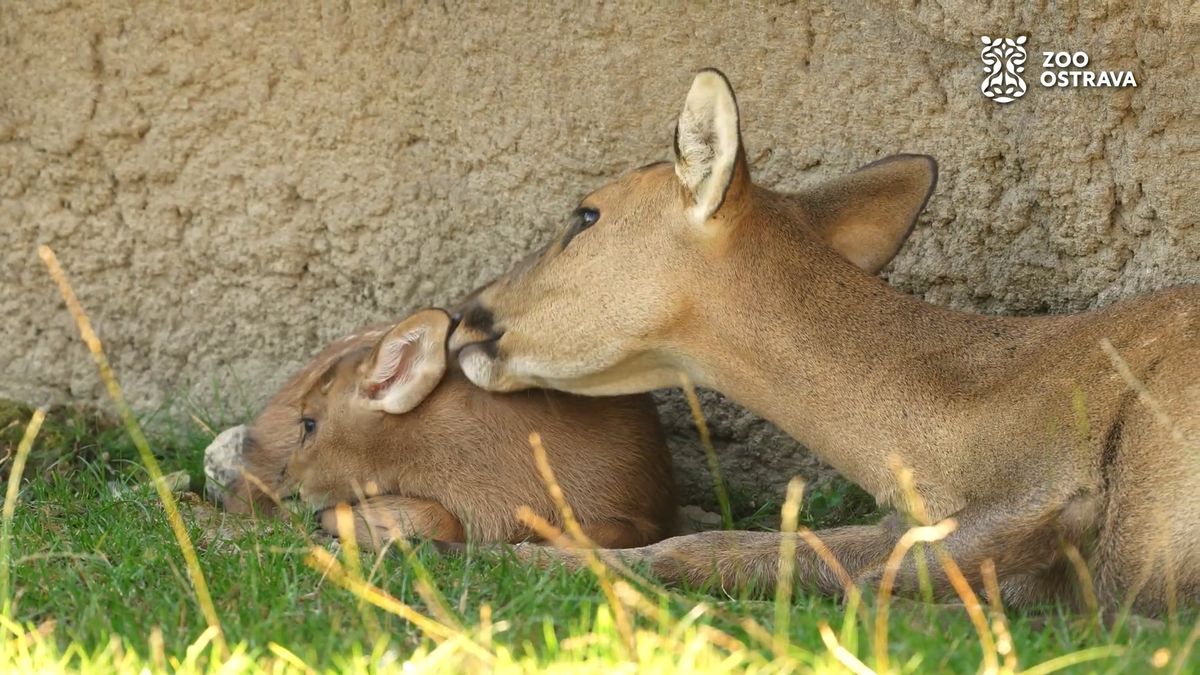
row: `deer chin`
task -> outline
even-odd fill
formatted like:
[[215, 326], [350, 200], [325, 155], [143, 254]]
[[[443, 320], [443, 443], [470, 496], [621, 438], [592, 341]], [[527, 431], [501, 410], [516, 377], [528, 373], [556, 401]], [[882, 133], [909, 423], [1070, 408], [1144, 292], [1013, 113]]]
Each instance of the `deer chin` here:
[[459, 365], [466, 377], [478, 387], [495, 392], [510, 392], [533, 388], [556, 390], [584, 396], [600, 397], [628, 395], [678, 386], [681, 382], [682, 365], [648, 355], [643, 355], [605, 367], [590, 363], [537, 363], [496, 350], [486, 343], [478, 343], [462, 348], [458, 353]]
[[461, 370], [474, 385], [486, 390], [496, 392], [510, 392], [535, 387], [535, 382], [522, 381], [509, 373], [502, 358], [488, 353], [494, 347], [485, 343], [468, 344], [459, 351], [457, 357]]

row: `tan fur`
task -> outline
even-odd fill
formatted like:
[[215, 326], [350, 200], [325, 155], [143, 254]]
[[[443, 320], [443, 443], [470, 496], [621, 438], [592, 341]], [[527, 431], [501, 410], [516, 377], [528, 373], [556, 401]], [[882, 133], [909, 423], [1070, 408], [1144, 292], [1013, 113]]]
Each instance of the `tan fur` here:
[[[1008, 602], [1024, 605], [1055, 598], [1075, 599], [1074, 572], [1062, 554], [1064, 541], [1084, 552], [1104, 605], [1114, 608], [1129, 596], [1142, 612], [1160, 612], [1172, 601], [1200, 601], [1200, 287], [1175, 288], [1078, 315], [1029, 318], [982, 316], [934, 306], [894, 290], [873, 276], [900, 248], [936, 181], [936, 165], [926, 156], [897, 156], [797, 194], [779, 194], [752, 184], [740, 145], [736, 153], [707, 152], [731, 179], [719, 209], [699, 224], [688, 218], [712, 186], [684, 187], [678, 163], [639, 168], [587, 196], [580, 206], [598, 210], [599, 220], [563, 245], [561, 239], [471, 298], [461, 309], [463, 321], [450, 340], [469, 378], [498, 392], [540, 386], [593, 395], [622, 394], [678, 385], [680, 370], [771, 420], [886, 505], [903, 506], [894, 463], [909, 467], [932, 520], [954, 517], [959, 527], [944, 544], [977, 586], [983, 560], [995, 560]], [[716, 532], [675, 538], [627, 553], [627, 559], [647, 561], [666, 580], [702, 581], [715, 573], [722, 584], [774, 585], [778, 534]], [[878, 525], [840, 528], [818, 533], [857, 580], [871, 582], [906, 526], [894, 516]], [[802, 546], [796, 567], [800, 586], [836, 593], [841, 587], [813, 552]], [[723, 94], [694, 86], [682, 124], [696, 125], [694, 109]], [[1148, 396], [1139, 394], [1101, 346], [1108, 339]], [[911, 555], [899, 580], [909, 590], [916, 582]], [[707, 136], [693, 129], [676, 137], [695, 144]], [[952, 593], [943, 576], [936, 576], [939, 594]], [[707, 156], [693, 147], [684, 156]]]
[[[248, 431], [244, 454], [246, 470], [280, 497], [298, 490], [304, 501], [321, 510], [342, 501], [354, 504], [355, 526], [360, 543], [369, 546], [396, 535], [463, 541], [519, 542], [534, 537], [515, 515], [524, 504], [553, 524], [562, 522], [536, 468], [528, 439], [531, 432], [541, 433], [551, 466], [585, 531], [609, 547], [641, 546], [671, 534], [676, 510], [669, 457], [651, 400], [644, 395], [597, 399], [544, 391], [492, 395], [471, 385], [457, 369], [448, 370], [424, 400], [404, 415], [375, 410], [361, 400], [364, 374], [390, 327], [376, 326], [331, 344], [272, 398]], [[271, 501], [252, 479], [236, 485], [225, 505], [232, 510], [271, 510]], [[436, 358], [445, 363], [444, 340], [450, 321], [441, 310], [427, 310], [400, 323], [400, 328], [428, 322], [435, 329]], [[334, 510], [322, 512], [322, 527], [337, 534]], [[306, 440], [301, 422], [306, 416], [316, 423], [316, 431]]]

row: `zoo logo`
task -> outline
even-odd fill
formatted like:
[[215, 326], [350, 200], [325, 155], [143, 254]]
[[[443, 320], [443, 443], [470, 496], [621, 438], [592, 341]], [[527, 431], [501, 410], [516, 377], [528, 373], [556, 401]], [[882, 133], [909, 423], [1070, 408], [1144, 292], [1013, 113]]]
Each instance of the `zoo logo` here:
[[985, 46], [980, 55], [987, 75], [981, 85], [981, 90], [984, 96], [998, 103], [1009, 103], [1024, 95], [1027, 90], [1027, 85], [1021, 77], [1028, 54], [1024, 46], [1028, 36], [1020, 36], [1015, 39], [1007, 38], [991, 38], [983, 35], [981, 39]]

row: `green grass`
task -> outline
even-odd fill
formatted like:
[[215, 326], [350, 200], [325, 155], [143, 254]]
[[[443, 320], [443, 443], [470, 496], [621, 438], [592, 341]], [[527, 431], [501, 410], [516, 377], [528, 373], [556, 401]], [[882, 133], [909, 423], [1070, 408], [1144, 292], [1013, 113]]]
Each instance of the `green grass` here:
[[[447, 601], [461, 636], [440, 646], [412, 624], [366, 603], [306, 563], [313, 523], [250, 522], [215, 512], [192, 497], [183, 499], [182, 508], [231, 651], [222, 655], [205, 642], [188, 652], [206, 629], [179, 549], [155, 492], [148, 487], [135, 451], [117, 425], [74, 409], [52, 413], [31, 455], [13, 525], [11, 610], [0, 631], [0, 669], [127, 671], [174, 669], [211, 672], [223, 664], [232, 672], [266, 670], [400, 671], [405, 661], [432, 671], [563, 669], [609, 672], [840, 671], [841, 667], [821, 638], [820, 625], [829, 624], [843, 647], [872, 667], [873, 604], [866, 599], [866, 622], [834, 601], [799, 593], [794, 597], [785, 648], [772, 650], [774, 602], [644, 588], [647, 606], [631, 609], [637, 631], [635, 651], [625, 651], [604, 593], [591, 573], [531, 569], [506, 556], [487, 553], [452, 559], [420, 546], [415, 556]], [[1196, 618], [1187, 614], [1158, 627], [1109, 632], [1055, 607], [1035, 614], [1009, 614], [1013, 645], [1022, 669], [1053, 659], [1099, 656], [1063, 671], [1086, 673], [1152, 672], [1155, 658], [1168, 660], [1166, 672], [1200, 672], [1196, 653], [1186, 665], [1178, 657]], [[897, 672], [976, 672], [981, 664], [981, 644], [962, 607], [893, 606], [887, 643], [891, 669]], [[380, 559], [367, 554], [362, 561], [373, 585], [428, 616], [435, 612], [422, 598], [415, 562], [394, 551]], [[199, 471], [201, 453], [209, 438], [197, 424], [158, 426], [150, 441], [165, 470]], [[805, 505], [804, 520], [815, 524], [866, 515], [859, 493], [835, 484], [816, 491]], [[19, 406], [0, 404], [0, 454], [14, 450], [30, 411]]]

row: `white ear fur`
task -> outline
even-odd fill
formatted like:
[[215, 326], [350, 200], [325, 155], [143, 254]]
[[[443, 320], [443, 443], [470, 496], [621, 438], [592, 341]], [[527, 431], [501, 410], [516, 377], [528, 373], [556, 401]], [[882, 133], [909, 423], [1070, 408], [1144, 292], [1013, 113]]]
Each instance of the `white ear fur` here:
[[675, 173], [694, 200], [688, 211], [688, 219], [694, 225], [703, 224], [720, 208], [734, 175], [740, 144], [739, 119], [737, 104], [730, 84], [720, 72], [711, 69], [700, 71], [695, 77], [676, 127], [675, 144], [676, 160]]
[[445, 344], [446, 328], [408, 320], [391, 329], [377, 345], [362, 374], [359, 386], [359, 393], [368, 408], [394, 414], [403, 414], [417, 407], [433, 390], [442, 379], [446, 368]]

